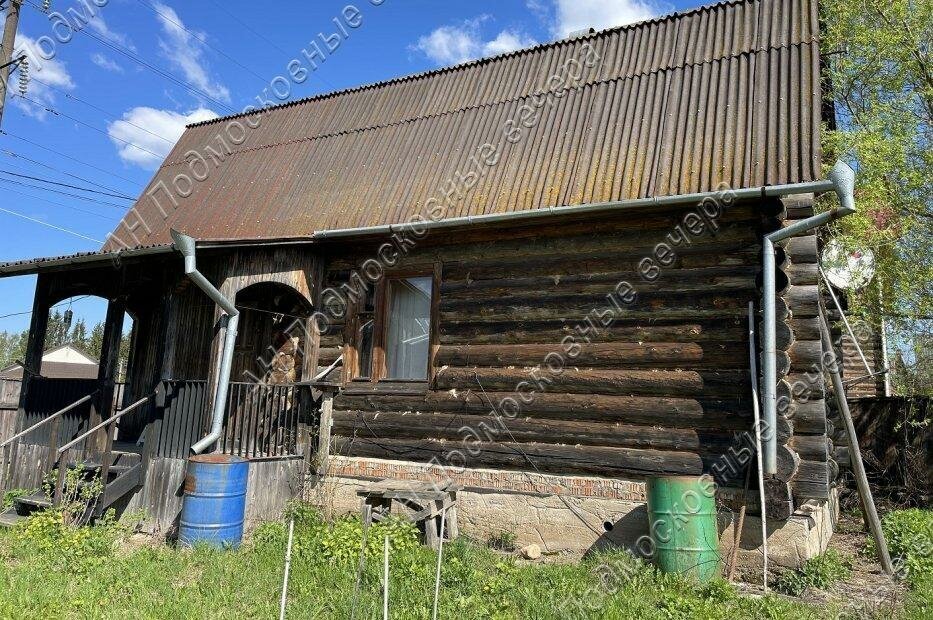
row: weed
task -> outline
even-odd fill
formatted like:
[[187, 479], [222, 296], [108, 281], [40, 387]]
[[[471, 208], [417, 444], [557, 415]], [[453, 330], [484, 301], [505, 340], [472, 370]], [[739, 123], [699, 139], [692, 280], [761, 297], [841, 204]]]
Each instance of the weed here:
[[517, 536], [514, 531], [508, 530], [509, 531], [503, 530], [496, 534], [491, 534], [487, 540], [487, 546], [495, 550], [506, 552], [511, 552], [515, 551], [516, 547]]
[[[912, 586], [922, 581], [933, 584], [933, 511], [915, 509], [896, 510], [886, 514], [882, 520], [882, 527], [888, 546], [890, 555], [895, 562], [899, 573], [903, 575]], [[875, 554], [874, 540], [870, 538], [865, 551], [871, 555]]]
[[775, 588], [780, 591], [797, 597], [809, 588], [826, 589], [838, 582], [846, 580], [851, 574], [852, 566], [851, 558], [846, 557], [831, 548], [823, 554], [809, 560], [800, 568], [782, 573], [775, 584]]
[[24, 497], [32, 494], [36, 491], [34, 490], [19, 488], [6, 491], [3, 495], [0, 505], [0, 511], [5, 510], [13, 505], [16, 499], [20, 497]]

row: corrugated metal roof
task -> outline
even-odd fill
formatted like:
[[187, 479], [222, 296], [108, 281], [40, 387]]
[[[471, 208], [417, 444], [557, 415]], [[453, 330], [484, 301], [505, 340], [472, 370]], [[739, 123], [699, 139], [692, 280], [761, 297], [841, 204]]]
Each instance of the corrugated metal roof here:
[[[820, 176], [820, 102], [817, 0], [745, 0], [718, 4], [572, 40], [565, 40], [463, 65], [299, 101], [265, 111], [259, 124], [214, 167], [207, 146], [219, 152], [228, 118], [192, 125], [187, 129], [115, 236], [127, 245], [165, 243], [171, 226], [198, 238], [238, 238], [311, 235], [315, 231], [405, 222], [441, 193], [449, 180], [478, 166], [471, 161], [485, 144], [501, 145], [499, 163], [487, 167], [446, 216], [452, 217], [706, 191], [725, 183], [736, 188], [814, 180]], [[158, 205], [146, 193], [190, 171], [185, 156], [193, 149], [209, 161], [210, 173], [173, 207], [161, 190]], [[597, 50], [600, 60], [567, 88], [555, 88], [549, 80], [566, 61], [586, 59], [585, 44]], [[536, 107], [540, 116], [514, 145], [503, 140], [508, 121], [520, 121], [524, 103]], [[553, 105], [534, 106], [541, 92], [553, 94]], [[104, 248], [120, 246], [112, 239]]]

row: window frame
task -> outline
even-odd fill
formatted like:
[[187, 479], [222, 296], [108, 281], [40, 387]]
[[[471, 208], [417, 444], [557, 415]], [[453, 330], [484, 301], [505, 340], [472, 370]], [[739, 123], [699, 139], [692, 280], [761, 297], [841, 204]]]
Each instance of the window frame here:
[[[362, 376], [364, 370], [360, 366], [360, 317], [365, 300], [360, 300], [353, 305], [353, 315], [347, 326], [347, 350], [351, 363], [346, 366], [348, 372], [345, 381], [353, 387], [366, 388], [424, 388], [433, 383], [435, 372], [435, 361], [438, 344], [438, 308], [442, 268], [440, 262], [433, 265], [413, 267], [388, 271], [374, 285], [372, 351], [370, 356], [371, 366], [368, 377]], [[394, 280], [400, 280], [418, 277], [430, 277], [432, 283], [429, 322], [428, 361], [424, 379], [395, 379], [387, 377], [386, 355], [387, 315], [390, 306], [389, 293], [389, 283]]]

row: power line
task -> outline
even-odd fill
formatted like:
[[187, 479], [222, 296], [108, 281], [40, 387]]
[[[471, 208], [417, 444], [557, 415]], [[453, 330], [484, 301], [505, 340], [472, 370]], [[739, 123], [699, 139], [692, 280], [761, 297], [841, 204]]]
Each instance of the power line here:
[[60, 92], [66, 97], [88, 106], [97, 111], [109, 119], [116, 122], [122, 122], [128, 124], [168, 143], [174, 145], [176, 141], [165, 137], [131, 121], [124, 118], [118, 118], [113, 114], [97, 106], [70, 93], [65, 89], [43, 81], [32, 76], [29, 80], [37, 82]]
[[[70, 299], [51, 306], [48, 309], [52, 309], [75, 303], [91, 297], [91, 295], [84, 295]], [[31, 310], [27, 310], [25, 311], [17, 312], [4, 315], [0, 315], [0, 319], [26, 315], [30, 315], [34, 312]]]
[[138, 187], [138, 182], [113, 172], [81, 160], [31, 140], [15, 134], [6, 130], [0, 130], [0, 133], [35, 146], [56, 155], [70, 160], [132, 184]]
[[146, 0], [137, 0], [137, 2], [145, 6], [154, 12], [162, 18], [180, 28], [198, 40], [199, 42], [220, 54], [245, 71], [249, 73], [261, 81], [264, 85], [268, 85], [268, 80], [253, 70], [244, 65], [235, 58], [226, 53], [222, 50], [208, 42], [205, 37], [198, 33], [192, 31], [183, 24], [176, 21], [169, 16], [162, 12], [156, 7]]
[[[232, 107], [216, 99], [200, 89], [145, 61], [136, 54], [124, 46], [108, 40], [83, 27], [74, 29], [72, 31], [81, 33], [97, 41], [101, 44], [113, 50], [156, 73], [161, 76], [206, 99], [211, 101], [233, 113], [237, 112]], [[44, 14], [42, 8], [32, 4], [28, 4], [34, 9]]]
[[235, 109], [211, 96], [198, 88], [143, 60], [136, 55], [121, 46], [112, 43], [104, 39], [85, 29], [77, 30], [96, 40], [103, 45], [127, 57], [161, 76], [206, 99], [225, 109], [230, 113], [236, 113]]
[[[292, 52], [287, 51], [280, 46], [271, 39], [251, 27], [248, 23], [241, 19], [233, 12], [229, 10], [221, 3], [214, 0], [209, 1], [220, 11], [225, 13], [242, 27], [286, 56], [292, 55]], [[323, 77], [312, 71], [311, 75], [317, 79], [328, 88], [334, 91], [339, 89]]]
[[73, 174], [28, 157], [19, 153], [5, 149], [0, 149], [0, 152], [14, 159], [22, 159], [26, 161], [74, 179], [85, 182], [105, 190], [111, 191], [117, 193], [122, 193], [121, 190], [105, 185], [82, 176]]
[[[89, 211], [70, 205], [53, 201], [18, 190], [16, 189], [8, 188], [4, 191], [15, 193], [25, 197], [41, 201], [44, 203], [73, 210], [82, 213], [90, 215], [109, 221], [115, 221], [116, 218], [108, 216], [98, 212]], [[0, 179], [1, 181], [5, 179]]]
[[10, 210], [0, 207], [0, 211], [23, 219], [34, 223], [90, 241], [101, 244], [103, 244], [103, 241], [90, 237], [70, 229], [59, 226]]
[[18, 93], [13, 95], [41, 108], [54, 115], [66, 118], [117, 141], [150, 154], [160, 159], [164, 159], [164, 154], [156, 153], [142, 146], [112, 135], [107, 131], [60, 111], [46, 104], [34, 100], [27, 96]]
[[5, 182], [62, 195], [73, 198], [83, 200], [87, 202], [94, 203], [122, 210], [124, 211], [129, 210], [130, 206], [107, 202], [96, 199], [51, 188], [35, 185], [21, 181], [0, 177], [0, 182]]
[[50, 184], [86, 192], [117, 198], [135, 201], [135, 199], [127, 195], [115, 193], [111, 193], [75, 185], [50, 180], [25, 174], [21, 174], [1, 169], [0, 173]]

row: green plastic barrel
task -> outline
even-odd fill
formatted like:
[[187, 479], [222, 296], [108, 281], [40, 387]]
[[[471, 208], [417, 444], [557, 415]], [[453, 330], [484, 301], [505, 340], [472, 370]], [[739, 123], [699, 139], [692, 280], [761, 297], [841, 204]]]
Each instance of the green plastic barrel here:
[[694, 476], [666, 476], [649, 478], [647, 482], [647, 504], [651, 536], [654, 546], [655, 561], [663, 572], [680, 574], [702, 583], [708, 582], [720, 574], [720, 560], [714, 483], [709, 478]]

